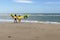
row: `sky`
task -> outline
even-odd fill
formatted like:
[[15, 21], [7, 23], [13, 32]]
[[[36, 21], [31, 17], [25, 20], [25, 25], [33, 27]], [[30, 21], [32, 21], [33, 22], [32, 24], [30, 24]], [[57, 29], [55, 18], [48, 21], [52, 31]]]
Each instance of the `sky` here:
[[0, 13], [60, 13], [60, 0], [0, 0]]

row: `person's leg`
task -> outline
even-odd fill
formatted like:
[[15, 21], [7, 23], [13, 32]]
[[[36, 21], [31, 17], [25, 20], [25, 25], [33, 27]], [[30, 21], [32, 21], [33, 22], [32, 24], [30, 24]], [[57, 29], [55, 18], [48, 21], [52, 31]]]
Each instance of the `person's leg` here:
[[17, 23], [17, 19], [15, 17], [14, 22], [15, 23]]
[[19, 19], [18, 21], [20, 24], [21, 20], [21, 19]]

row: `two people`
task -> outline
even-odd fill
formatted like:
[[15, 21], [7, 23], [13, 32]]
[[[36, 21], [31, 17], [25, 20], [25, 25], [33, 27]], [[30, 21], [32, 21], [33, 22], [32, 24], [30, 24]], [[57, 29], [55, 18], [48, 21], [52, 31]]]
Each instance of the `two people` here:
[[14, 23], [20, 22], [21, 20], [21, 15], [18, 15], [18, 17], [15, 13], [15, 15], [11, 14], [12, 18], [14, 19]]
[[21, 22], [21, 19], [26, 19], [30, 16], [28, 15], [21, 15], [23, 16], [19, 15], [18, 16], [15, 14], [16, 15], [12, 14], [11, 13], [11, 17], [14, 19], [14, 23]]

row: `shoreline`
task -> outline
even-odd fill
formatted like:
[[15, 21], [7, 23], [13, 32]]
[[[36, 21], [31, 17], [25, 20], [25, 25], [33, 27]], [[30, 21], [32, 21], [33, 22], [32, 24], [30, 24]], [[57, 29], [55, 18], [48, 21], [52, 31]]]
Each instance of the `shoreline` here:
[[[33, 21], [29, 20], [21, 20], [21, 23], [37, 23], [48, 24], [60, 24], [60, 22], [56, 22], [44, 21], [35, 21], [31, 20]], [[15, 21], [13, 20], [5, 20], [1, 19], [0, 22], [3, 23], [1, 22], [5, 23], [3, 22], [12, 23]]]
[[19, 23], [9, 22], [0, 22], [1, 23], [14, 23], [15, 24], [26, 23], [38, 24], [55, 24], [53, 25], [58, 24], [56, 25], [60, 24], [59, 22], [19, 22], [21, 23], [17, 22]]

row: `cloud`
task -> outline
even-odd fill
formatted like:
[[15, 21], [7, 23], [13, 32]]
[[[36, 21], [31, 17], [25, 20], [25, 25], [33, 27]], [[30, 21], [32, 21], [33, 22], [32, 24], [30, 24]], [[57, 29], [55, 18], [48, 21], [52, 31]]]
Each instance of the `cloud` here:
[[60, 4], [60, 2], [45, 2], [45, 4]]
[[34, 3], [30, 0], [14, 0], [14, 2], [21, 3]]

